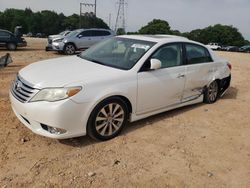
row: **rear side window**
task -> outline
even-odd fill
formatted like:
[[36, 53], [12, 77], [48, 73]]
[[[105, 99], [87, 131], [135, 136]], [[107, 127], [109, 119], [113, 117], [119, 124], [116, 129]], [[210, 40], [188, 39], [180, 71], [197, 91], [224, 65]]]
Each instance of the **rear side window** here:
[[101, 30], [94, 30], [94, 36], [107, 36], [111, 34], [107, 31]]
[[6, 32], [2, 31], [0, 31], [0, 37], [3, 38], [9, 38], [10, 36], [10, 34]]
[[194, 64], [205, 63], [212, 62], [212, 59], [207, 49], [201, 46], [193, 44], [186, 44], [185, 47], [186, 45], [186, 49], [187, 63], [190, 64]]
[[86, 30], [88, 31], [84, 31], [80, 34], [78, 35], [83, 35], [81, 36], [85, 37], [93, 36], [93, 31], [91, 30]]

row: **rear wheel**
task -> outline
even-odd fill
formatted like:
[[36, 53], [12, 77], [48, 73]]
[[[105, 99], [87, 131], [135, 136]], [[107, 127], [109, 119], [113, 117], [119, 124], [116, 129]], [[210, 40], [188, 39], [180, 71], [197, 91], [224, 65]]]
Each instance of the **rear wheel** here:
[[64, 48], [64, 53], [68, 55], [72, 55], [75, 54], [76, 49], [75, 48], [74, 44], [66, 44]]
[[215, 103], [217, 100], [219, 92], [219, 85], [217, 81], [213, 81], [207, 88], [205, 91], [204, 96], [204, 102], [210, 104]]
[[16, 50], [17, 46], [15, 43], [7, 43], [7, 49], [10, 50]]
[[114, 97], [115, 98], [110, 98], [105, 100], [96, 106], [91, 115], [88, 122], [87, 129], [88, 135], [95, 139], [102, 140], [102, 141], [111, 139], [117, 136], [121, 131], [123, 127], [127, 124], [128, 116], [128, 110], [127, 106], [124, 101], [123, 102], [120, 98]]

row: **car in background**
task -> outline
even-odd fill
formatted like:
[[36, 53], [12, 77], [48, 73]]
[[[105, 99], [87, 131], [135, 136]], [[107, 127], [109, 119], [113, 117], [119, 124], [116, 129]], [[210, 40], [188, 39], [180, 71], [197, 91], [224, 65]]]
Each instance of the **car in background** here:
[[48, 36], [47, 47], [46, 45], [45, 51], [48, 51], [53, 50], [52, 45], [53, 40], [60, 39], [68, 35], [71, 31], [67, 30], [65, 31], [64, 31], [56, 35], [50, 35]]
[[68, 55], [73, 55], [77, 51], [78, 51], [89, 48], [91, 46], [105, 39], [115, 36], [115, 32], [111, 30], [105, 29], [98, 29], [92, 28], [94, 29], [81, 29], [75, 30], [69, 33], [67, 36], [63, 37], [57, 39], [52, 42], [52, 49], [61, 52], [63, 52]]
[[78, 55], [47, 60], [31, 64], [19, 71], [10, 91], [10, 99], [14, 113], [25, 126], [38, 134], [51, 138], [62, 139], [82, 136], [87, 134], [96, 139], [103, 140], [111, 139], [119, 134], [129, 121], [133, 122], [166, 111], [193, 104], [204, 102], [209, 104], [214, 103], [222, 96], [230, 86], [231, 76], [231, 65], [225, 60], [217, 56], [213, 51], [202, 44], [178, 36], [158, 36], [125, 35], [105, 40], [95, 45]]
[[1, 47], [5, 47], [9, 50], [16, 50], [18, 46], [19, 47], [23, 47], [27, 46], [27, 43], [24, 38], [20, 37], [16, 37], [14, 34], [9, 31], [0, 29], [0, 45]]
[[235, 52], [239, 52], [239, 47], [235, 46], [230, 46], [226, 47], [226, 50], [225, 51]]
[[217, 43], [210, 43], [207, 45], [206, 46], [213, 50], [220, 50], [221, 48], [221, 46]]
[[32, 32], [28, 32], [26, 35], [26, 37], [33, 37], [33, 33]]
[[245, 45], [247, 46], [241, 46], [243, 47], [239, 48], [239, 52], [243, 52], [250, 53], [250, 45]]

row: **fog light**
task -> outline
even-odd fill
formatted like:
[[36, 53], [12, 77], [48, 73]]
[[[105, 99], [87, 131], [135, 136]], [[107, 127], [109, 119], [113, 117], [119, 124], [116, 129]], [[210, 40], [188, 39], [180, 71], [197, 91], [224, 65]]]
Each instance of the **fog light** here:
[[66, 130], [58, 128], [53, 127], [49, 127], [48, 125], [48, 132], [51, 132], [49, 133], [59, 135], [67, 132], [66, 131]]
[[47, 125], [42, 124], [42, 126], [41, 124], [42, 128], [52, 134], [58, 135], [66, 133], [66, 130], [59, 128], [52, 127]]

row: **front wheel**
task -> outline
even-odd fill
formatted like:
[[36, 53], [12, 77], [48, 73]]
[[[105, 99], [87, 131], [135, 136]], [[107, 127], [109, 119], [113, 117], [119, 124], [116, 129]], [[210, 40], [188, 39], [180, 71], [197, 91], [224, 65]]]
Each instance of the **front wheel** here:
[[76, 50], [74, 45], [72, 44], [66, 44], [64, 48], [64, 53], [68, 55], [72, 55], [76, 53], [75, 52]]
[[119, 98], [114, 97], [116, 98], [110, 98], [104, 101], [97, 105], [90, 116], [88, 123], [87, 128], [88, 135], [95, 139], [104, 141], [107, 140], [111, 139], [115, 137], [120, 133], [122, 129], [126, 124], [128, 120], [128, 109], [126, 103], [124, 102]]
[[16, 50], [17, 46], [15, 43], [8, 43], [7, 45], [7, 49], [10, 50]]
[[217, 100], [219, 92], [219, 86], [217, 81], [213, 81], [206, 89], [204, 95], [204, 102], [210, 104], [215, 103]]

